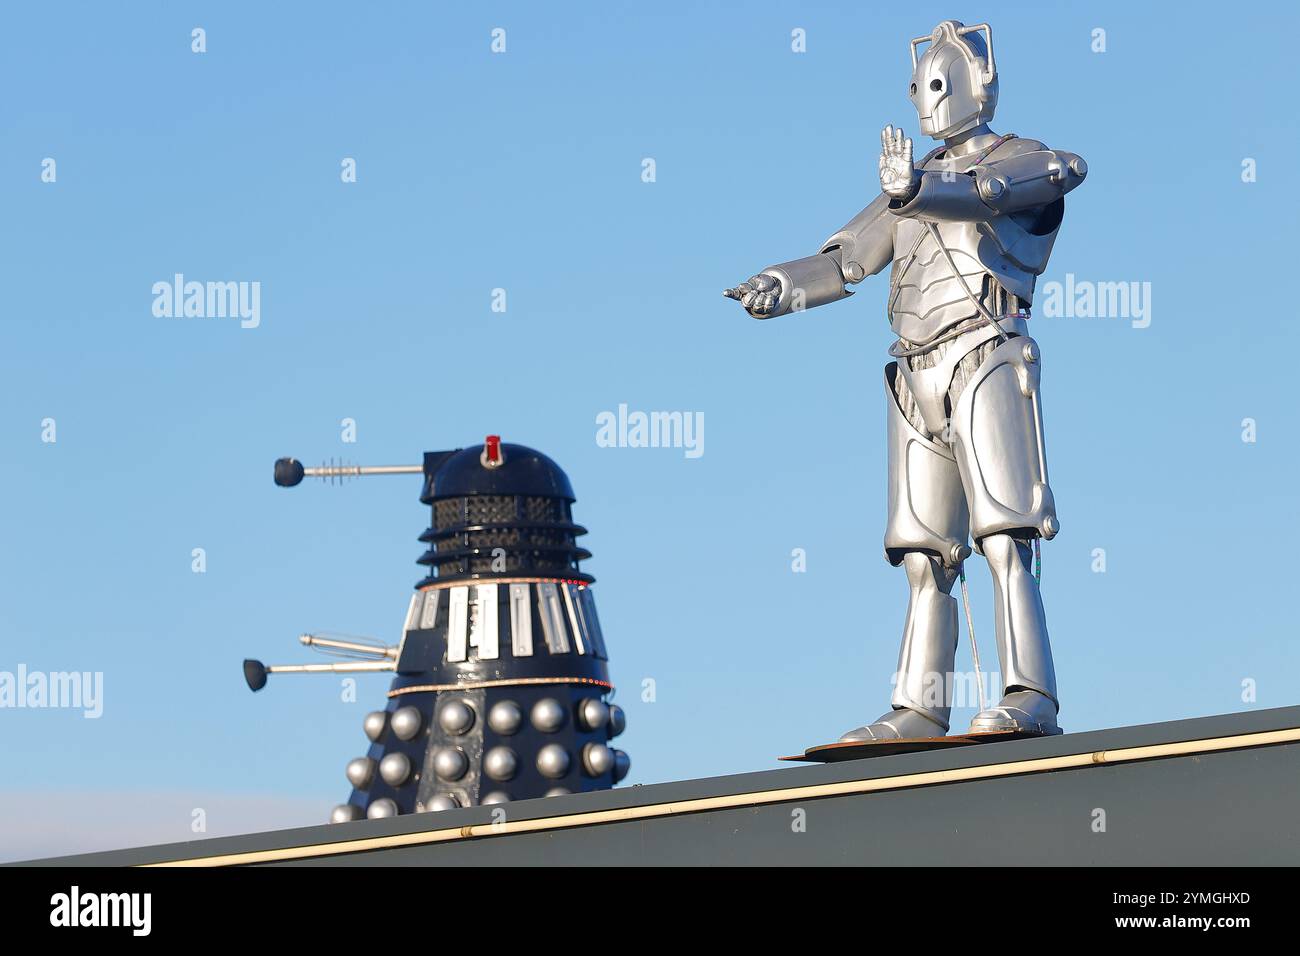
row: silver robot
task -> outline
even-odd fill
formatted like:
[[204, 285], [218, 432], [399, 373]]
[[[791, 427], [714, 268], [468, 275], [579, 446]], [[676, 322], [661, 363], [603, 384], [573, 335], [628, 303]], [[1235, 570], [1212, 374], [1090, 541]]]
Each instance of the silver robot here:
[[929, 35], [911, 41], [912, 76], [909, 91], [923, 133], [942, 143], [915, 163], [912, 140], [890, 125], [883, 130], [879, 170], [882, 193], [810, 257], [775, 265], [725, 293], [761, 320], [822, 305], [852, 295], [846, 286], [891, 267], [887, 314], [897, 339], [884, 375], [888, 409], [888, 515], [884, 543], [886, 558], [907, 573], [910, 596], [890, 712], [840, 738], [852, 741], [943, 736], [948, 732], [958, 621], [952, 588], [973, 545], [988, 561], [994, 586], [996, 639], [1003, 680], [1001, 701], [975, 715], [969, 732], [1013, 731], [1056, 735], [1059, 704], [1045, 615], [1031, 562], [1033, 538], [1051, 539], [1059, 529], [1047, 472], [1039, 391], [1041, 356], [1026, 327], [1037, 275], [1044, 271], [1064, 214], [1064, 196], [1082, 182], [1088, 170], [1083, 158], [1031, 139], [994, 133], [989, 126], [999, 93], [990, 27], [944, 20]]

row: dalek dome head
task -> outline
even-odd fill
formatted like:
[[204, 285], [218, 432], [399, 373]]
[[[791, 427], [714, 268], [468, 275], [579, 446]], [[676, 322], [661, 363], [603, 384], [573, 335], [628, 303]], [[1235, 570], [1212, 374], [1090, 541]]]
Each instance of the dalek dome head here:
[[420, 540], [430, 546], [419, 562], [430, 570], [419, 586], [462, 579], [546, 576], [591, 583], [595, 579], [580, 570], [579, 563], [592, 556], [575, 542], [587, 530], [572, 522], [573, 489], [565, 472], [547, 456], [526, 446], [502, 443], [497, 436], [488, 436], [484, 443], [451, 452], [426, 452], [421, 502], [431, 507], [433, 521]]
[[[426, 504], [449, 498], [488, 494], [530, 495], [559, 498], [571, 502], [576, 499], [567, 474], [548, 456], [525, 446], [501, 442], [498, 436], [488, 436], [484, 443], [450, 452], [426, 452], [425, 484], [420, 499]], [[433, 470], [428, 468], [433, 458]]]

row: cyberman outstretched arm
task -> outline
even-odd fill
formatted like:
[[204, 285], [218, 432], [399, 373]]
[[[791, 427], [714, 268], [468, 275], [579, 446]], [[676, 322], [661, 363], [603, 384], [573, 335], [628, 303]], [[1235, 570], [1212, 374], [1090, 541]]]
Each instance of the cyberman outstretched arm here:
[[741, 302], [753, 317], [762, 319], [823, 305], [849, 296], [853, 293], [845, 288], [846, 283], [856, 283], [888, 266], [893, 258], [892, 219], [889, 209], [890, 197], [882, 194], [853, 218], [846, 226], [825, 242], [815, 255], [769, 267], [740, 286], [726, 290], [724, 294]]
[[1026, 210], [1050, 206], [1082, 182], [1088, 172], [1086, 162], [1076, 154], [1051, 149], [1033, 140], [1010, 140], [1004, 158], [980, 164], [964, 172], [924, 169], [928, 157], [914, 166], [912, 141], [890, 125], [883, 130], [880, 163], [881, 195], [824, 244], [817, 255], [772, 266], [724, 294], [741, 302], [753, 317], [763, 319], [836, 301], [853, 293], [844, 287], [883, 270], [893, 259], [892, 227], [896, 216], [935, 222], [950, 221], [980, 222]]

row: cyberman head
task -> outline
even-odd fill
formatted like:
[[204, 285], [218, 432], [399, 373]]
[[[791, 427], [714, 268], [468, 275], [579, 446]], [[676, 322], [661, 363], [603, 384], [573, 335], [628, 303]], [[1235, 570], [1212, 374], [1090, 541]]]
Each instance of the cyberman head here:
[[[954, 20], [945, 20], [935, 27], [931, 35], [911, 40], [913, 71], [909, 95], [918, 113], [922, 133], [935, 139], [949, 138], [988, 122], [992, 118], [998, 97], [998, 81], [992, 49], [991, 30], [987, 24], [968, 26]], [[925, 43], [931, 44], [918, 60], [917, 47]]]

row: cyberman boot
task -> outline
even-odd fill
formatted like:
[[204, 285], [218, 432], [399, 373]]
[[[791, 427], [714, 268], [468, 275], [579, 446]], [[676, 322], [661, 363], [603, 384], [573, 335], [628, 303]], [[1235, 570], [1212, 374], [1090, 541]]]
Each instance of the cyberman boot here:
[[1042, 735], [1054, 735], [1062, 732], [1056, 722], [1057, 706], [1055, 702], [1041, 693], [1031, 690], [1010, 690], [996, 706], [982, 711], [971, 721], [970, 732], [1018, 731]]
[[850, 731], [839, 738], [844, 742], [909, 738], [928, 738], [946, 735], [949, 726], [951, 681], [957, 638], [957, 602], [949, 594], [958, 573], [944, 566], [940, 561], [921, 552], [910, 552], [902, 559], [911, 590], [891, 710], [872, 723]]
[[1015, 731], [1041, 735], [1054, 735], [1062, 732], [1057, 723], [1058, 702], [1051, 651], [1039, 588], [1031, 570], [1032, 550], [1030, 543], [1006, 534], [995, 534], [981, 540], [981, 548], [988, 562], [994, 583], [996, 642], [1003, 678], [1004, 696], [998, 704], [977, 714], [970, 725], [970, 732]]
[[897, 708], [882, 716], [872, 723], [848, 732], [841, 736], [840, 742], [857, 742], [875, 740], [932, 738], [945, 736], [948, 729], [947, 724], [940, 724], [922, 713], [906, 708]]

